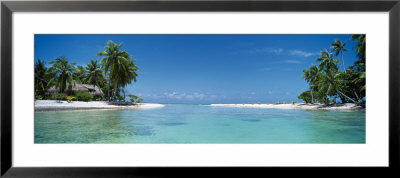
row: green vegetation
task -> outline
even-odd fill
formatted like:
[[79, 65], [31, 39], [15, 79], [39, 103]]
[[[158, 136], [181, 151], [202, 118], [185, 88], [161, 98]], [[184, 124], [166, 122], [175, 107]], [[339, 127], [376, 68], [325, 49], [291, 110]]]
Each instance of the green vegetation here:
[[76, 97], [72, 96], [67, 96], [66, 99], [68, 102], [76, 101], [78, 99]]
[[75, 98], [76, 97], [78, 101], [87, 101], [85, 102], [90, 101], [93, 99], [93, 95], [89, 94], [91, 93], [85, 92], [79, 92], [75, 94]]
[[[46, 69], [46, 63], [39, 59], [35, 64], [35, 99], [51, 99], [66, 100], [70, 102], [74, 100], [73, 98], [83, 101], [87, 101], [94, 100], [98, 101], [108, 99], [108, 101], [125, 100], [125, 92], [124, 88], [133, 81], [136, 82], [138, 68], [135, 64], [135, 60], [131, 59], [131, 55], [126, 51], [120, 50], [122, 43], [117, 44], [109, 40], [103, 50], [96, 55], [105, 57], [99, 62], [91, 59], [87, 66], [76, 66], [74, 62], [69, 62], [66, 56], [62, 56], [58, 57], [54, 60], [49, 62], [50, 67]], [[73, 88], [78, 84], [86, 84], [94, 87], [86, 92], [82, 92], [82, 89], [77, 90]], [[136, 102], [140, 102], [144, 99], [136, 98]], [[92, 95], [97, 92], [96, 96]]]
[[[130, 84], [133, 79], [136, 83], [136, 77], [138, 76], [136, 72], [140, 69], [135, 65], [134, 60], [131, 60], [131, 56], [128, 52], [120, 50], [122, 43], [118, 44], [111, 41], [108, 41], [106, 46], [104, 47], [104, 51], [99, 52], [96, 56], [101, 56], [105, 57], [101, 60], [101, 64], [103, 67], [105, 75], [108, 76], [108, 90], [107, 88], [108, 96], [107, 94], [109, 102], [112, 97], [115, 101], [118, 96], [117, 93], [117, 89], [120, 87], [124, 87], [129, 84]], [[113, 96], [110, 95], [111, 90], [110, 88], [113, 84]]]
[[[332, 51], [325, 50], [320, 53], [320, 57], [316, 59], [320, 64], [317, 66], [313, 65], [308, 69], [303, 69], [303, 78], [309, 83], [309, 90], [302, 93], [297, 97], [307, 103], [312, 103], [316, 102], [325, 103], [336, 103], [338, 97], [342, 103], [355, 103], [360, 105], [365, 103], [365, 35], [352, 35], [352, 40], [356, 40], [357, 44], [355, 47], [358, 59], [351, 67], [346, 68], [344, 64], [343, 53], [348, 50], [344, 47], [347, 43], [343, 43], [339, 40], [336, 40], [331, 46]], [[341, 62], [333, 57], [338, 57], [340, 53], [343, 69], [343, 71], [339, 71], [338, 66]]]
[[136, 102], [136, 103], [140, 103], [145, 99], [139, 98], [138, 99]]
[[90, 60], [90, 63], [88, 63], [86, 69], [84, 69], [88, 72], [85, 76], [83, 80], [85, 83], [93, 85], [95, 87], [101, 88], [101, 86], [103, 86], [105, 82], [105, 78], [103, 74], [102, 70], [100, 66], [96, 60]]
[[56, 88], [58, 88], [60, 93], [63, 93], [67, 87], [67, 83], [68, 85], [68, 90], [70, 91], [75, 83], [73, 77], [74, 74], [76, 70], [74, 67], [75, 67], [75, 62], [69, 63], [67, 58], [65, 56], [61, 56], [56, 59], [56, 60], [48, 62], [53, 65], [53, 66], [48, 69], [49, 72], [52, 76], [49, 81], [49, 85], [55, 85]]
[[34, 70], [34, 74], [35, 92], [35, 98], [38, 99], [42, 99], [49, 87], [49, 81], [51, 76], [50, 75], [46, 67], [45, 66], [45, 62], [39, 60], [35, 63]]
[[86, 77], [88, 70], [87, 72], [86, 68], [80, 65], [75, 69], [74, 75], [73, 73], [73, 77], [76, 82], [83, 83]]
[[133, 95], [128, 95], [130, 98], [131, 103], [139, 103], [143, 101], [143, 99], [138, 97], [139, 96]]
[[53, 97], [53, 99], [60, 100], [64, 100], [65, 98], [64, 94], [62, 93], [57, 93], [51, 97]]

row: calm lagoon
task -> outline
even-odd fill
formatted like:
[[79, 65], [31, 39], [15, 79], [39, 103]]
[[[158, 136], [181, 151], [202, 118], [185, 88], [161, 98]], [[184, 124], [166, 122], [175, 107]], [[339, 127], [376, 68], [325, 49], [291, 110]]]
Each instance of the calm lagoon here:
[[365, 111], [351, 112], [290, 109], [268, 109], [246, 108], [215, 107], [208, 105], [167, 104], [164, 108], [137, 110], [96, 110], [74, 111], [57, 111], [35, 112], [35, 123], [34, 127], [35, 143], [133, 143], [146, 144], [150, 143], [161, 144], [165, 143], [172, 144], [190, 143], [197, 144], [227, 144], [234, 143], [238, 144], [289, 143], [365, 143], [365, 120], [366, 116]]

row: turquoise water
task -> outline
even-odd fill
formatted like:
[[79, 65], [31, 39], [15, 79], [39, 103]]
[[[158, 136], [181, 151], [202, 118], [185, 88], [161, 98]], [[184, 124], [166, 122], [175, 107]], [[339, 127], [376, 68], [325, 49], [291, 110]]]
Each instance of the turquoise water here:
[[207, 105], [166, 105], [166, 107], [146, 110], [105, 110], [45, 112], [35, 112], [35, 143], [199, 143], [238, 143], [242, 144], [249, 143], [365, 143], [365, 112], [312, 111], [302, 110], [243, 108], [214, 107]]

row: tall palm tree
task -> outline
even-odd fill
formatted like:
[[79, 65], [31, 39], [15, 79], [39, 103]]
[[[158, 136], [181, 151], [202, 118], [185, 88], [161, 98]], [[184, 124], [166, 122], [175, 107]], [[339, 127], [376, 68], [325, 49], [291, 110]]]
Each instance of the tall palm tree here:
[[123, 66], [123, 69], [125, 70], [121, 70], [119, 77], [118, 87], [119, 86], [123, 86], [123, 87], [129, 84], [131, 84], [132, 80], [135, 82], [138, 80], [136, 79], [138, 75], [137, 72], [140, 69], [136, 66], [135, 61], [136, 60], [130, 60], [128, 63]]
[[85, 83], [93, 85], [95, 89], [95, 85], [96, 86], [99, 88], [101, 88], [100, 85], [105, 79], [101, 68], [97, 60], [91, 60], [89, 64], [88, 62], [86, 69], [88, 73], [84, 80]]
[[48, 69], [49, 71], [50, 72], [54, 74], [54, 77], [48, 82], [52, 85], [53, 83], [57, 89], [58, 87], [61, 94], [62, 93], [64, 92], [68, 83], [68, 88], [70, 91], [75, 84], [73, 79], [73, 75], [75, 71], [74, 65], [75, 67], [75, 62], [69, 63], [67, 58], [65, 56], [61, 56], [59, 57], [53, 61], [48, 62], [53, 65]]
[[352, 35], [351, 39], [357, 42], [356, 46], [355, 47], [356, 52], [358, 59], [355, 63], [355, 66], [359, 72], [360, 71], [365, 72], [366, 47], [366, 37], [365, 33], [364, 35], [356, 34], [358, 35]]
[[[129, 67], [129, 61], [131, 57], [131, 55], [125, 51], [121, 51], [120, 49], [123, 44], [122, 43], [118, 44], [115, 43], [109, 40], [104, 48], [104, 51], [99, 52], [96, 56], [105, 56], [103, 57], [105, 58], [101, 59], [101, 64], [104, 69], [104, 71], [107, 76], [108, 73], [108, 77], [109, 85], [107, 86], [110, 87], [112, 81], [114, 85], [114, 98], [116, 95], [117, 87], [119, 79], [119, 76], [122, 70], [122, 74], [126, 69], [128, 65]], [[110, 89], [108, 87], [108, 92], [108, 96], [110, 96]]]
[[309, 83], [310, 90], [312, 101], [311, 99], [311, 103], [315, 103], [314, 102], [313, 90], [316, 88], [320, 73], [320, 72], [317, 66], [313, 65], [308, 69], [304, 69], [303, 72], [303, 76], [305, 80]]
[[320, 88], [327, 95], [337, 93], [343, 96], [353, 102], [356, 103], [356, 101], [351, 98], [343, 93], [344, 92], [341, 92], [337, 85], [339, 81], [338, 80], [337, 74], [338, 70], [337, 64], [340, 62], [334, 59], [333, 58], [333, 54], [328, 52], [327, 50], [321, 52], [321, 57], [317, 58], [317, 62], [318, 60], [320, 62], [319, 66], [319, 70], [323, 71], [325, 75], [321, 75], [321, 78], [319, 82], [318, 88]]
[[34, 70], [35, 90], [35, 95], [39, 95], [43, 96], [45, 91], [47, 90], [47, 86], [46, 73], [47, 68], [45, 66], [45, 62], [40, 60], [39, 60], [35, 63]]
[[[123, 71], [122, 69], [119, 76], [118, 87], [123, 87], [123, 89], [126, 85], [131, 84], [132, 80], [135, 82], [138, 80], [136, 79], [138, 75], [137, 72], [140, 69], [136, 66], [135, 61], [136, 60], [130, 60], [129, 63], [125, 64], [127, 65], [122, 67], [125, 69]], [[124, 94], [125, 95], [124, 88], [123, 90]], [[123, 97], [125, 98], [125, 96]]]
[[346, 42], [342, 43], [341, 41], [337, 39], [334, 43], [331, 44], [333, 52], [335, 52], [335, 56], [341, 55], [343, 69], [346, 73], [345, 63], [344, 62], [343, 56], [343, 52], [348, 51], [344, 46], [346, 45]]

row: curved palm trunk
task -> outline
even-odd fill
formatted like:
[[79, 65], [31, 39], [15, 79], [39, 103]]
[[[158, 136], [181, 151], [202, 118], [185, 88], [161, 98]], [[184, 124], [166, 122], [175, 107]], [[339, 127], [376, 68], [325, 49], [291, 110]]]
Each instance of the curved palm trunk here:
[[312, 100], [313, 101], [311, 101], [313, 105], [314, 102], [313, 93], [312, 92], [312, 88], [310, 88]]
[[111, 81], [110, 80], [110, 76], [108, 76], [109, 80], [108, 85], [108, 101], [110, 101], [110, 87]]
[[344, 72], [346, 72], [345, 63], [344, 62], [343, 55], [343, 51], [341, 51], [341, 56], [343, 64]]
[[353, 102], [354, 103], [358, 103], [356, 101], [346, 95], [340, 91], [336, 89], [337, 92], [345, 97]]
[[114, 101], [116, 101], [116, 97], [117, 87], [117, 80], [114, 84]]
[[124, 96], [124, 101], [125, 103], [125, 98], [126, 100], [125, 96], [126, 98], [125, 93], [124, 87], [123, 90], [122, 89]]
[[356, 91], [353, 90], [354, 93], [356, 97], [358, 102], [360, 102], [361, 99], [359, 97], [356, 92]]
[[97, 80], [95, 85], [99, 88], [99, 89], [101, 92], [101, 97], [103, 101], [104, 99], [104, 92], [103, 94], [102, 90], [98, 84]]

